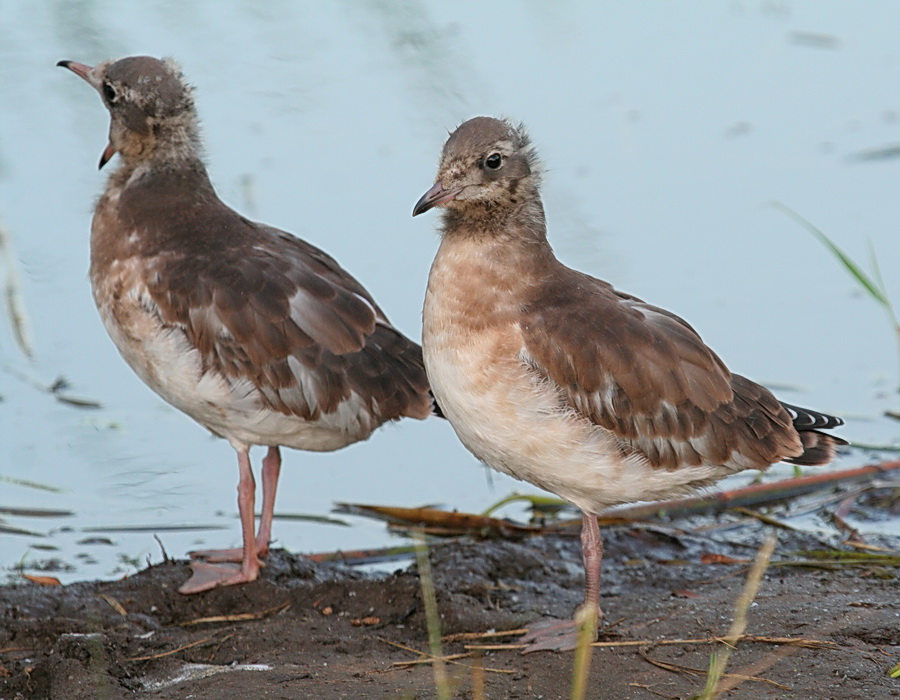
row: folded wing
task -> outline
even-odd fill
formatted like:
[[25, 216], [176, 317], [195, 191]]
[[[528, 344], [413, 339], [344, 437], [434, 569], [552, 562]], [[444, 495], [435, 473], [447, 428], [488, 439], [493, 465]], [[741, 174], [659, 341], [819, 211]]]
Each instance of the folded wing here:
[[613, 289], [610, 285], [567, 268], [528, 305], [521, 329], [524, 341], [523, 359], [536, 372], [557, 385], [562, 403], [615, 436], [623, 453], [640, 453], [655, 467], [667, 469], [700, 464], [721, 465], [731, 469], [763, 468], [782, 459], [799, 457], [805, 449], [792, 422], [793, 416], [767, 389], [739, 375], [733, 375], [686, 321], [671, 313]]

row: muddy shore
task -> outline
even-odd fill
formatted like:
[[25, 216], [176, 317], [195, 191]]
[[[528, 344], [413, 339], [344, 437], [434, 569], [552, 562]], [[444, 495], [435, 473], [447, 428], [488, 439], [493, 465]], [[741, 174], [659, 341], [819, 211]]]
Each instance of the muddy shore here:
[[[419, 578], [412, 564], [387, 574], [366, 574], [345, 565], [317, 565], [283, 551], [275, 551], [259, 582], [184, 597], [175, 590], [189, 575], [184, 561], [165, 562], [119, 581], [78, 583], [66, 586], [11, 585], [0, 589], [0, 698], [106, 699], [133, 698], [247, 699], [258, 698], [435, 698], [431, 665], [395, 666], [396, 662], [412, 661], [429, 648]], [[690, 642], [660, 645], [659, 640], [697, 640], [726, 633], [751, 559], [768, 529], [759, 523], [735, 533], [661, 526], [606, 528], [602, 642], [645, 641], [643, 645], [594, 648], [589, 698], [688, 698], [702, 690], [713, 644]], [[817, 641], [815, 648], [752, 640], [738, 645], [727, 671], [756, 678], [740, 682], [727, 698], [887, 699], [900, 696], [900, 679], [890, 679], [888, 670], [900, 660], [900, 599], [895, 567], [877, 565], [820, 567], [795, 565], [823, 543], [809, 534], [779, 531], [776, 553], [749, 614], [748, 633], [768, 638], [794, 637]], [[542, 616], [568, 617], [581, 594], [580, 552], [577, 537], [539, 536], [516, 542], [459, 541], [434, 545], [431, 559], [443, 634], [514, 629]], [[523, 656], [512, 647], [458, 659], [448, 667], [458, 698], [568, 698], [573, 655], [544, 652]], [[445, 642], [444, 654], [462, 654], [473, 640]], [[869, 544], [898, 551], [900, 538], [876, 537]], [[516, 635], [473, 642], [515, 644]]]

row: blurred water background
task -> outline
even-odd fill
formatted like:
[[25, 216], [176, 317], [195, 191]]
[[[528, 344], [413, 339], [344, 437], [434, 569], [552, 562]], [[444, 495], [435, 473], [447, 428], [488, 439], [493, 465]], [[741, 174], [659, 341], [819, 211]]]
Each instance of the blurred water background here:
[[[296, 233], [328, 251], [365, 284], [401, 330], [418, 339], [425, 280], [437, 243], [435, 213], [412, 220], [411, 206], [432, 183], [440, 148], [449, 130], [471, 115], [502, 115], [526, 121], [548, 168], [544, 192], [552, 243], [562, 260], [687, 318], [733, 369], [771, 386], [783, 400], [846, 416], [845, 437], [862, 444], [900, 445], [900, 423], [883, 415], [900, 408], [897, 339], [885, 315], [819, 242], [770, 202], [782, 202], [815, 224], [867, 269], [872, 246], [892, 296], [900, 304], [900, 158], [900, 3], [738, 1], [717, 3], [619, 2], [305, 2], [236, 0], [219, 2], [0, 1], [0, 217], [9, 235], [0, 280], [16, 289], [33, 356], [27, 358], [14, 334], [13, 313], [0, 312], [0, 568], [51, 569], [65, 581], [121, 575], [162, 556], [154, 534], [174, 557], [197, 545], [239, 544], [235, 499], [238, 467], [231, 448], [155, 397], [121, 360], [98, 320], [86, 278], [91, 207], [108, 174], [95, 168], [106, 141], [107, 115], [97, 95], [73, 75], [53, 66], [62, 58], [88, 63], [137, 54], [175, 57], [196, 88], [211, 176], [223, 199], [246, 215]], [[486, 471], [460, 446], [448, 425], [437, 420], [389, 425], [366, 442], [330, 455], [286, 451], [277, 513], [328, 515], [335, 501], [404, 505], [439, 504], [475, 512], [513, 491], [536, 492], [529, 486]], [[383, 525], [346, 517], [349, 527], [280, 518], [275, 524], [276, 543], [298, 553], [387, 545]], [[835, 467], [867, 464], [891, 452], [852, 450]], [[94, 410], [58, 400], [60, 396], [99, 402]]]

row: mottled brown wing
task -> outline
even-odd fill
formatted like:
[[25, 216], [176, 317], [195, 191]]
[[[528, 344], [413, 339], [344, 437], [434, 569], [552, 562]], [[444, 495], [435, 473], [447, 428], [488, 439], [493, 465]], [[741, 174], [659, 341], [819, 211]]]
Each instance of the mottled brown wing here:
[[733, 375], [686, 321], [669, 312], [616, 291], [608, 284], [564, 267], [566, 271], [540, 289], [526, 308], [521, 326], [525, 344], [525, 362], [558, 385], [567, 403], [594, 423], [616, 434], [624, 451], [634, 450], [644, 454], [652, 465], [664, 468], [701, 464], [725, 465], [735, 469], [763, 468], [785, 457], [803, 452], [789, 415], [768, 390], [738, 375]]
[[274, 410], [312, 420], [334, 411], [355, 392], [375, 415], [386, 421], [403, 416], [426, 417], [432, 409], [420, 347], [395, 330], [367, 291], [332, 258], [315, 247], [282, 231], [250, 222], [223, 206], [205, 220], [190, 222], [195, 238], [203, 239], [170, 251], [163, 245], [156, 255], [150, 291], [166, 322], [182, 327], [208, 367], [216, 368], [231, 379], [249, 378]]

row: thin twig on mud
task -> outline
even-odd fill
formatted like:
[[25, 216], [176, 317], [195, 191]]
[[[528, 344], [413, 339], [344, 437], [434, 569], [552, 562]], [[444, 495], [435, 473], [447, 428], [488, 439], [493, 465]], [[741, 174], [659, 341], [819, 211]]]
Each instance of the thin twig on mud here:
[[[594, 642], [591, 646], [608, 648], [633, 646], [642, 647], [647, 647], [671, 645], [691, 645], [695, 644], [726, 643], [734, 640], [724, 637], [703, 637], [705, 638], [628, 640]], [[837, 644], [831, 641], [797, 637], [771, 637], [759, 635], [742, 634], [736, 640], [747, 643], [759, 643], [794, 646], [804, 648], [836, 648]], [[463, 648], [474, 650], [511, 650], [522, 649], [525, 645], [515, 644], [480, 645], [469, 644]]]
[[[391, 667], [401, 668], [415, 665], [430, 664], [436, 659], [428, 653], [384, 638], [379, 638], [380, 641], [400, 649], [419, 655], [420, 658], [413, 660], [392, 662]], [[464, 653], [445, 655], [440, 658], [445, 662], [450, 663], [467, 668], [472, 668], [471, 665], [458, 663], [457, 659], [470, 658], [474, 657], [472, 652], [466, 652]], [[519, 672], [515, 670], [498, 669], [481, 666], [482, 670], [487, 672], [512, 674]]]
[[[638, 653], [644, 660], [653, 665], [672, 672], [698, 676], [705, 676], [709, 674], [709, 669], [701, 669], [660, 661], [652, 658], [643, 650], [639, 650]], [[765, 683], [784, 690], [790, 690], [791, 688], [771, 680], [760, 677], [737, 674], [723, 673], [721, 677], [737, 679], [741, 681], [751, 681]]]
[[640, 688], [645, 690], [650, 693], [659, 697], [665, 698], [667, 700], [680, 700], [681, 696], [674, 696], [659, 692], [653, 689], [650, 685], [636, 682], [630, 682], [627, 686]]
[[741, 506], [732, 508], [732, 512], [738, 513], [758, 520], [765, 524], [787, 530], [796, 531], [801, 531], [800, 529], [773, 517], [758, 512], [746, 507]]
[[198, 618], [185, 622], [179, 623], [179, 626], [186, 627], [200, 624], [228, 622], [235, 622], [262, 619], [271, 615], [279, 613], [290, 608], [291, 604], [288, 601], [278, 606], [258, 612], [216, 616]]
[[110, 605], [119, 615], [123, 616], [127, 616], [127, 612], [123, 605], [114, 597], [106, 594], [100, 594], [99, 597]]
[[510, 630], [483, 632], [465, 632], [446, 635], [441, 639], [445, 642], [453, 642], [474, 639], [481, 639], [497, 637], [514, 636], [520, 636], [528, 632], [528, 628], [519, 628]]
[[161, 658], [172, 655], [176, 653], [214, 641], [222, 642], [234, 636], [234, 634], [230, 634], [222, 638], [217, 640], [215, 636], [208, 637], [182, 646], [168, 651], [155, 654], [126, 658], [123, 660], [131, 662], [138, 661], [151, 660]]

